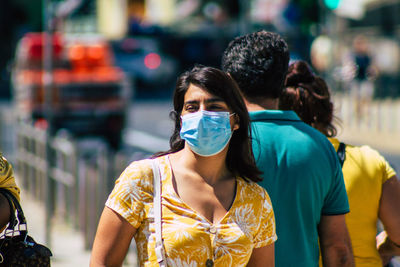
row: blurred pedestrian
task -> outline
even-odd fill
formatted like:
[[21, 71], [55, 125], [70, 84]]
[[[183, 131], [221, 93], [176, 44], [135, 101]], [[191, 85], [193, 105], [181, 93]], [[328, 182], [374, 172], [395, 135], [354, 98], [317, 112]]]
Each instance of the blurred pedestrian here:
[[361, 120], [368, 119], [369, 111], [369, 107], [371, 103], [374, 93], [374, 81], [377, 75], [377, 71], [373, 64], [372, 59], [369, 50], [369, 46], [367, 38], [363, 35], [357, 35], [353, 40], [352, 46], [352, 50], [350, 54], [350, 60], [347, 61], [351, 64], [353, 78], [350, 84], [350, 93], [355, 106], [355, 114], [358, 121], [360, 122]]
[[353, 266], [351, 247], [344, 216], [349, 210], [340, 163], [330, 142], [320, 133], [300, 120], [294, 112], [278, 110], [279, 96], [282, 90], [285, 77], [288, 68], [289, 54], [287, 43], [277, 34], [265, 31], [260, 31], [236, 38], [229, 45], [223, 55], [222, 68], [231, 75], [238, 84], [250, 114], [253, 137], [253, 150], [257, 165], [263, 173], [263, 179], [260, 183], [270, 195], [275, 214], [278, 239], [275, 245], [275, 254], [276, 266], [318, 266], [319, 252], [318, 242], [320, 242], [324, 263], [328, 266]]
[[[19, 201], [20, 197], [20, 189], [16, 184], [13, 170], [12, 166], [0, 152], [0, 187], [9, 190]], [[5, 196], [0, 193], [0, 230], [4, 229], [10, 220], [10, 216], [13, 209], [13, 207], [10, 207], [9, 203]]]
[[[106, 206], [100, 220], [92, 251], [91, 266], [120, 266], [134, 236], [138, 250], [140, 266], [157, 266], [159, 262], [171, 266], [274, 266], [274, 241], [276, 240], [274, 215], [268, 193], [254, 182], [261, 181], [260, 173], [255, 164], [251, 148], [249, 118], [245, 105], [236, 84], [230, 76], [215, 68], [197, 66], [179, 77], [174, 94], [174, 110], [171, 114], [175, 121], [175, 128], [170, 140], [170, 150], [156, 154], [154, 158], [134, 162], [128, 166], [117, 181], [115, 186], [107, 201]], [[162, 241], [156, 243], [159, 224], [154, 223], [158, 209], [153, 205], [153, 175], [151, 163], [158, 162], [161, 174], [162, 210]], [[157, 251], [165, 251], [166, 260]]]
[[[304, 122], [312, 126], [329, 138], [343, 162], [343, 173], [351, 211], [345, 216], [353, 247], [356, 266], [383, 266], [379, 253], [380, 251], [385, 265], [395, 254], [400, 255], [400, 183], [395, 172], [386, 160], [375, 150], [367, 146], [355, 146], [342, 143], [335, 137], [337, 132], [333, 122], [334, 116], [333, 112], [334, 108], [327, 84], [321, 77], [315, 75], [308, 64], [304, 61], [298, 61], [290, 65], [285, 83], [285, 89], [280, 98], [280, 108], [286, 110], [294, 110]], [[378, 218], [382, 221], [386, 232], [382, 233], [377, 244], [376, 240]]]

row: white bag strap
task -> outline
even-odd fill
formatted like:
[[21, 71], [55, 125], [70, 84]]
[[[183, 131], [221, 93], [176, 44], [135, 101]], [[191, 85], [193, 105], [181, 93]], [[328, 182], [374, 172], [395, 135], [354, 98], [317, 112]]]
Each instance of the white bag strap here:
[[159, 165], [157, 159], [153, 159], [151, 162], [152, 164], [153, 174], [154, 194], [153, 192], [154, 204], [154, 214], [155, 230], [156, 238], [155, 251], [158, 263], [160, 267], [166, 267], [166, 255], [164, 249], [162, 237], [162, 220], [161, 222], [162, 217], [161, 196], [161, 179]]

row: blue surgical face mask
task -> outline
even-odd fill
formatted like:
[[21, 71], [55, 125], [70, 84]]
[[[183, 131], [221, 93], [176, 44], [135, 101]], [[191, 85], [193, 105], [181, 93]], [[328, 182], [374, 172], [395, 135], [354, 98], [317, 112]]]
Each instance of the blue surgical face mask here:
[[181, 117], [182, 119], [182, 125], [180, 133], [180, 137], [185, 140], [193, 152], [201, 156], [210, 156], [220, 153], [227, 145], [232, 135], [232, 132], [230, 122], [230, 116], [229, 112], [214, 112], [202, 110], [194, 113], [187, 114]]

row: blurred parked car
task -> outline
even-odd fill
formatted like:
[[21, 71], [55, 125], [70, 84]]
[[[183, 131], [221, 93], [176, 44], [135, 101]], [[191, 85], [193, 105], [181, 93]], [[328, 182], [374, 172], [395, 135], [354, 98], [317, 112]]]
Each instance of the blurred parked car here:
[[121, 137], [125, 122], [129, 100], [129, 88], [126, 77], [122, 70], [114, 65], [113, 53], [107, 41], [98, 36], [70, 35], [54, 34], [52, 40], [52, 72], [51, 99], [47, 100], [46, 92], [44, 87], [43, 50], [43, 33], [28, 33], [19, 41], [16, 51], [14, 68], [12, 72], [13, 90], [13, 95], [18, 119], [31, 123], [38, 127], [46, 128], [49, 122], [46, 120], [51, 119], [52, 134], [61, 129], [67, 129], [74, 137], [85, 137], [92, 136], [105, 138], [113, 148], [117, 149], [121, 142]]
[[114, 42], [112, 44], [115, 56], [116, 65], [124, 71], [130, 79], [136, 97], [143, 97], [149, 96], [153, 97], [169, 95], [172, 91], [179, 73], [179, 66], [176, 59], [164, 53], [162, 50], [158, 39], [151, 37], [141, 36], [143, 37], [128, 37], [122, 40]]

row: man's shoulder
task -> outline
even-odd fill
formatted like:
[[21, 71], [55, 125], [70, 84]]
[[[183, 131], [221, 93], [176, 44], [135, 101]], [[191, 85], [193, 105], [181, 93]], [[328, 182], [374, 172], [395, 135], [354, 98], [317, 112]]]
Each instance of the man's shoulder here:
[[[272, 135], [274, 135], [279, 138], [283, 138], [287, 136], [291, 137], [290, 139], [297, 142], [303, 140], [303, 141], [307, 140], [310, 142], [320, 142], [330, 144], [329, 140], [320, 132], [314, 128], [300, 120], [295, 120], [275, 119], [273, 120], [268, 119], [253, 121], [252, 128], [256, 131], [268, 132]], [[267, 139], [268, 134], [263, 136]]]

